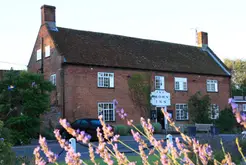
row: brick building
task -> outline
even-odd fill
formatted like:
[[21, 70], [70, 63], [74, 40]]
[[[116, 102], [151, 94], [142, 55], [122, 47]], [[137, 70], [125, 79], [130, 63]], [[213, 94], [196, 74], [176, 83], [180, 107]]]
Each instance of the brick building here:
[[[52, 106], [56, 107], [61, 112], [61, 116], [71, 121], [78, 118], [87, 117], [97, 118], [98, 114], [103, 112], [104, 120], [113, 124], [122, 122], [116, 114], [113, 105], [112, 100], [116, 98], [119, 102], [119, 106], [124, 108], [130, 118], [139, 121], [140, 116], [144, 115], [141, 108], [134, 103], [129, 91], [129, 87], [128, 83], [134, 74], [146, 74], [150, 75], [149, 83], [151, 87], [151, 91], [156, 90], [165, 90], [171, 94], [171, 106], [167, 107], [168, 111], [173, 114], [173, 118], [179, 123], [181, 123], [189, 121], [189, 115], [185, 110], [189, 97], [198, 91], [211, 96], [213, 106], [217, 112], [227, 106], [228, 99], [230, 96], [230, 73], [223, 63], [208, 46], [208, 37], [206, 32], [198, 32], [198, 46], [191, 46], [180, 44], [158, 41], [137, 38], [94, 32], [70, 29], [57, 26], [55, 13], [56, 7], [45, 5], [41, 7], [41, 24], [28, 66], [28, 70], [34, 72], [42, 72], [46, 79], [50, 79], [56, 86], [56, 90], [51, 94]], [[163, 117], [158, 113], [157, 118], [160, 123], [163, 123]], [[160, 108], [152, 107], [151, 109], [157, 109], [160, 113]], [[216, 114], [213, 118], [217, 118]]]

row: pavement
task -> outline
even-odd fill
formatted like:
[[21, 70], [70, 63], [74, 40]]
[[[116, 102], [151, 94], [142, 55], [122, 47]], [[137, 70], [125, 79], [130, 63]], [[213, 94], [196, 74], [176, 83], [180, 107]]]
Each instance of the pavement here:
[[[12, 149], [16, 154], [18, 156], [25, 156], [29, 158], [32, 158], [33, 156], [33, 152], [34, 148], [38, 146], [38, 141], [36, 140], [30, 145], [22, 146], [18, 146], [12, 147]], [[48, 140], [47, 143], [50, 150], [55, 153], [58, 154], [60, 153], [60, 155], [58, 159], [58, 162], [64, 162], [66, 154], [57, 142], [53, 140], [53, 141]], [[122, 142], [126, 144], [132, 148], [136, 150], [138, 150], [138, 143], [135, 142], [132, 136], [123, 136], [119, 138]], [[86, 145], [82, 145], [78, 143], [77, 142], [76, 148], [76, 152], [78, 152], [81, 154], [81, 158], [85, 159], [89, 159], [88, 146]], [[136, 154], [132, 152], [132, 151], [123, 145], [119, 143], [118, 144], [118, 148], [120, 152], [124, 152], [127, 156], [136, 155]], [[223, 140], [224, 141], [233, 141], [234, 138], [235, 140], [236, 135], [228, 134], [222, 134], [224, 135], [219, 135]], [[157, 140], [164, 139], [165, 139], [165, 135], [163, 134], [157, 134], [155, 135], [154, 135]], [[208, 135], [201, 134], [197, 134], [197, 138], [204, 138]], [[173, 138], [180, 137], [180, 135], [173, 135], [172, 134]], [[143, 138], [145, 140], [146, 140], [148, 146], [151, 147], [150, 143], [148, 143], [147, 139]], [[96, 147], [98, 144], [98, 142], [93, 142], [93, 143]], [[45, 157], [43, 153], [41, 153], [41, 155], [44, 159]], [[174, 142], [174, 147], [175, 145], [175, 140]], [[165, 142], [163, 145], [165, 146]]]

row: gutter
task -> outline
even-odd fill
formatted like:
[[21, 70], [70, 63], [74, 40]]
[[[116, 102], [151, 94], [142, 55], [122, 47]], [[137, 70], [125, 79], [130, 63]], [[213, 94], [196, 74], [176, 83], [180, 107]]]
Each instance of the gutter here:
[[221, 68], [228, 76], [231, 76], [231, 74], [222, 63], [218, 58], [212, 51], [209, 47], [202, 47], [202, 50], [208, 53], [213, 59]]

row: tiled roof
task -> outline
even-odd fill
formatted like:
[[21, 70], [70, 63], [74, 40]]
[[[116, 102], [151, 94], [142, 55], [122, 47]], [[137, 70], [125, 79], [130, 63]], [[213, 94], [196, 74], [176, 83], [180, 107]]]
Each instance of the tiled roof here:
[[128, 68], [144, 69], [171, 72], [206, 74], [228, 76], [207, 52], [198, 47], [185, 45], [166, 42], [142, 39], [116, 35], [94, 32], [77, 30], [58, 27], [58, 31], [49, 31], [59, 51], [65, 58], [67, 63], [91, 65], [96, 65], [113, 67]]

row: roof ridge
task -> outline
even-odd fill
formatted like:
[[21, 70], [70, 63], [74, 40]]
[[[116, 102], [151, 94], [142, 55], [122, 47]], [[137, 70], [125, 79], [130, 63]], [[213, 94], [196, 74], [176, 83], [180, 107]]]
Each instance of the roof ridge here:
[[117, 34], [109, 33], [105, 32], [101, 32], [86, 30], [75, 29], [71, 28], [61, 27], [57, 26], [57, 28], [60, 28], [70, 30], [78, 31], [83, 32], [96, 33], [105, 35], [109, 35], [113, 36], [122, 37], [126, 38], [135, 39], [146, 41], [158, 42], [163, 43], [172, 44], [185, 46], [190, 47], [201, 49], [200, 47], [192, 45], [178, 43], [165, 41], [151, 39], [136, 37], [129, 36]]

